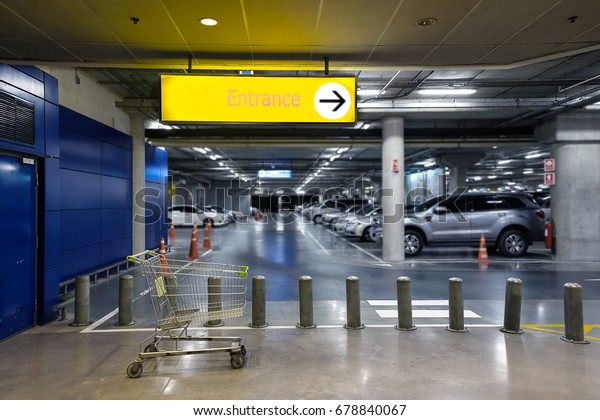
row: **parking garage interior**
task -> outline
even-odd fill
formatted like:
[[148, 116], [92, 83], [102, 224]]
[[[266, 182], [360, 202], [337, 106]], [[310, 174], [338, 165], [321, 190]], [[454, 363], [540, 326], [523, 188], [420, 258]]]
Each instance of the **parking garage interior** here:
[[[251, 2], [235, 0], [199, 5], [192, 1], [170, 2], [22, 1], [2, 0], [0, 4], [0, 214], [6, 222], [0, 247], [4, 262], [0, 268], [0, 353], [2, 357], [0, 392], [3, 400], [500, 400], [597, 400], [600, 253], [598, 203], [600, 184], [600, 17], [596, 1], [552, 1], [510, 2], [509, 6], [488, 0], [432, 1], [384, 0], [375, 7], [369, 1]], [[534, 241], [524, 256], [510, 259], [492, 247], [482, 261], [482, 246], [428, 246], [415, 258], [405, 258], [405, 224], [383, 224], [383, 240], [345, 235], [302, 214], [302, 206], [332, 199], [365, 200], [381, 206], [384, 215], [460, 189], [468, 192], [515, 193], [550, 199], [552, 241]], [[164, 243], [167, 260], [249, 266], [243, 314], [216, 326], [195, 325], [201, 334], [244, 336], [244, 368], [232, 369], [228, 355], [186, 356], [146, 361], [138, 378], [126, 369], [159, 322], [149, 299], [153, 284], [128, 257], [148, 250], [158, 251]], [[354, 122], [269, 123], [196, 121], [174, 123], [161, 119], [161, 75], [231, 78], [355, 79]], [[219, 206], [242, 215], [219, 226], [172, 225], [170, 206]], [[567, 284], [582, 286], [585, 338], [576, 343], [565, 338]], [[522, 330], [517, 334], [502, 334], [509, 277], [523, 281]], [[415, 330], [398, 330], [398, 278], [410, 279]], [[465, 326], [458, 334], [449, 327], [451, 277], [463, 281]], [[120, 284], [123, 275], [133, 275], [133, 324], [118, 325]], [[266, 325], [253, 329], [254, 278], [266, 278]], [[301, 325], [301, 277], [313, 280], [314, 328]], [[348, 278], [359, 280], [361, 328], [348, 328]], [[90, 278], [89, 322], [77, 325], [76, 279]], [[198, 22], [204, 16], [214, 16], [219, 24], [210, 28]]]

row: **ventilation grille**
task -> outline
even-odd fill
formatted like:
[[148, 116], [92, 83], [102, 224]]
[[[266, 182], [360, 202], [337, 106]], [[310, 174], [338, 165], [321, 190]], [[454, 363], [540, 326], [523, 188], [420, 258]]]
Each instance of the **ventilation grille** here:
[[4, 93], [0, 91], [0, 139], [31, 145], [35, 145], [34, 112], [34, 104]]

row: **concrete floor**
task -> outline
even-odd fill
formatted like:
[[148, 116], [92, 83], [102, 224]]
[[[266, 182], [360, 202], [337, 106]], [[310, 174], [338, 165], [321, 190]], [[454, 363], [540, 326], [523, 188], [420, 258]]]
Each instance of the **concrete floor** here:
[[[318, 226], [296, 222], [282, 227], [277, 224], [240, 224], [212, 230], [211, 249], [200, 249], [201, 260], [250, 264], [250, 276], [263, 275], [267, 278], [266, 328], [248, 328], [253, 320], [251, 310], [252, 283], [249, 279], [246, 311], [242, 317], [224, 319], [225, 326], [207, 329], [200, 324], [191, 329], [194, 334], [243, 337], [247, 351], [244, 368], [232, 370], [227, 352], [159, 358], [145, 361], [141, 378], [130, 379], [125, 368], [136, 359], [142, 341], [152, 334], [156, 323], [144, 280], [135, 266], [130, 272], [135, 278], [133, 313], [135, 325], [114, 326], [118, 319], [118, 275], [102, 281], [91, 288], [90, 325], [73, 327], [73, 306], [67, 307], [67, 319], [35, 327], [0, 343], [0, 399], [9, 400], [435, 400], [598, 400], [600, 396], [600, 264], [562, 265], [543, 252], [516, 262], [492, 254], [485, 270], [478, 266], [472, 250], [447, 250], [392, 266], [378, 261], [376, 244], [349, 242]], [[569, 281], [579, 281], [584, 287], [584, 315], [588, 344], [567, 343], [560, 338], [564, 334], [563, 285]], [[505, 280], [513, 275], [523, 278], [524, 288], [521, 320], [525, 334], [508, 334], [498, 331], [503, 322]], [[416, 331], [395, 330], [396, 279], [402, 275], [410, 276], [413, 310], [443, 310], [414, 317]], [[454, 276], [464, 278], [464, 308], [475, 316], [465, 318], [466, 333], [447, 331], [448, 278]], [[313, 276], [314, 329], [299, 329], [298, 278], [303, 275]], [[351, 274], [360, 277], [360, 314], [364, 329], [344, 329], [347, 320], [345, 279]], [[190, 229], [180, 229], [168, 258], [186, 258], [189, 247]]]

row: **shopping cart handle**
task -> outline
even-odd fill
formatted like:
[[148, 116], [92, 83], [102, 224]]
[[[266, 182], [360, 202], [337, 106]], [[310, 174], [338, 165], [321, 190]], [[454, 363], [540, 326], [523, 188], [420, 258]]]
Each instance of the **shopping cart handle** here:
[[152, 256], [150, 257], [157, 255], [155, 251], [147, 250], [140, 253], [128, 256], [127, 255], [127, 260], [130, 262], [139, 263], [139, 262], [144, 260], [143, 256]]

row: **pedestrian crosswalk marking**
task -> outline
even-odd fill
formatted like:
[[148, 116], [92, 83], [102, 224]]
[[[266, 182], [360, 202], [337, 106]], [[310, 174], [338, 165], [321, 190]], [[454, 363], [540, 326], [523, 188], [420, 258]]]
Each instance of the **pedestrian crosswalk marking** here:
[[[412, 300], [412, 306], [449, 306], [449, 300]], [[397, 300], [367, 300], [367, 303], [371, 306], [397, 306]]]
[[[449, 309], [412, 309], [412, 318], [449, 318]], [[413, 300], [411, 303], [412, 307], [434, 307], [436, 306], [449, 307], [449, 300]], [[367, 300], [367, 302], [370, 306], [377, 307], [387, 306], [390, 307], [397, 307], [397, 300]], [[376, 309], [375, 312], [382, 318], [398, 318], [398, 313], [397, 309]], [[482, 317], [470, 310], [464, 310], [464, 318], [480, 318]]]
[[[412, 318], [449, 318], [449, 310], [412, 310]], [[398, 310], [376, 310], [376, 313], [382, 318], [398, 318]], [[464, 318], [482, 318], [472, 311], [468, 310], [464, 310]]]

